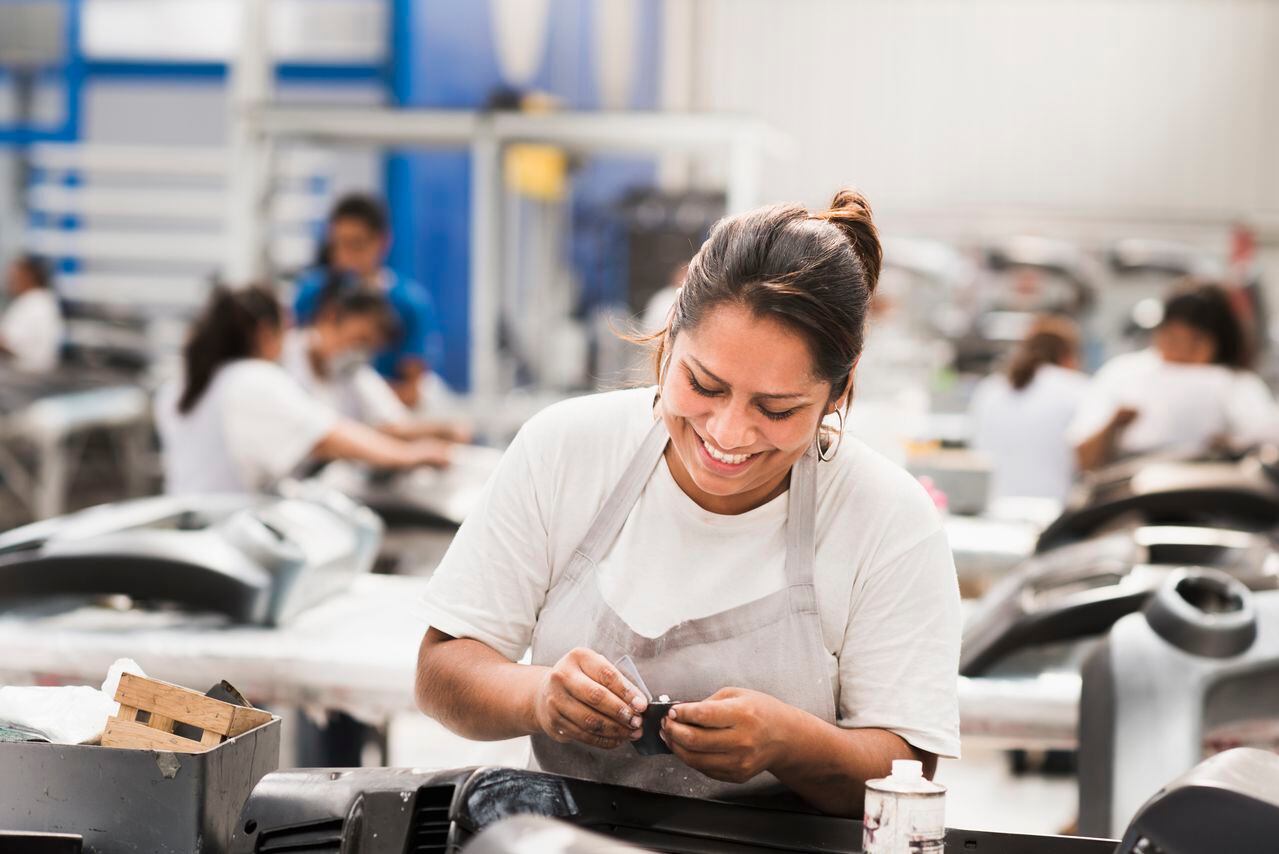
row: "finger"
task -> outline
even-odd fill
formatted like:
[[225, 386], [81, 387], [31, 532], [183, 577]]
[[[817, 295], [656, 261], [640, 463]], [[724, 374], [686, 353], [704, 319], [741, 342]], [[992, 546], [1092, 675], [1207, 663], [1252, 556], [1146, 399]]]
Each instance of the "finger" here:
[[620, 671], [601, 655], [589, 651], [583, 657], [581, 663], [582, 671], [593, 681], [607, 690], [623, 703], [631, 707], [635, 713], [642, 713], [649, 703], [638, 688], [622, 675]]
[[578, 701], [570, 696], [565, 696], [553, 705], [557, 714], [571, 721], [578, 727], [587, 732], [612, 739], [628, 740], [633, 732], [638, 732], [639, 728], [634, 728], [611, 719], [600, 711]]
[[625, 743], [630, 739], [620, 738], [611, 738], [607, 736], [585, 730], [571, 719], [560, 714], [555, 720], [556, 740], [562, 742], [573, 741], [602, 750], [612, 750]]
[[688, 766], [714, 779], [724, 779], [728, 765], [728, 757], [723, 754], [703, 753], [690, 750], [671, 739], [667, 743], [675, 757]]
[[734, 705], [731, 700], [713, 698], [697, 702], [679, 704], [671, 708], [668, 718], [698, 727], [709, 728], [728, 728], [734, 725], [736, 719]]
[[567, 693], [576, 700], [594, 709], [611, 720], [618, 721], [633, 728], [638, 728], [642, 723], [639, 712], [629, 703], [619, 697], [605, 686], [594, 680], [584, 672], [570, 673], [565, 682]]
[[723, 729], [710, 729], [682, 724], [669, 718], [663, 721], [663, 733], [668, 744], [677, 744], [684, 750], [692, 753], [705, 754], [725, 753], [736, 749], [736, 741], [731, 730]]

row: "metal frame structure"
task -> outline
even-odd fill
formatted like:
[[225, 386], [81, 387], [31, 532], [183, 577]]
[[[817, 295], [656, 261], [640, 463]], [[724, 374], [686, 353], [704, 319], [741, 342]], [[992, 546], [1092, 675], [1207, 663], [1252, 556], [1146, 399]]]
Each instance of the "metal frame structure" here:
[[[64, 96], [64, 110], [61, 124], [56, 127], [43, 128], [23, 126], [19, 124], [0, 124], [0, 145], [26, 145], [37, 142], [60, 141], [72, 141], [79, 138], [81, 127], [81, 97], [86, 75], [86, 65], [80, 51], [82, 11], [82, 0], [50, 0], [65, 4], [64, 33], [65, 61], [58, 65], [31, 69], [40, 78], [57, 77], [63, 82]], [[5, 4], [0, 0], [0, 7]]]
[[[233, 64], [209, 61], [192, 61], [100, 60], [87, 57], [82, 50], [83, 0], [47, 0], [51, 4], [58, 3], [64, 6], [64, 62], [30, 69], [40, 80], [55, 79], [62, 83], [64, 106], [62, 121], [58, 126], [36, 127], [0, 123], [0, 147], [11, 145], [21, 146], [42, 142], [75, 142], [82, 137], [83, 91], [94, 80], [127, 79], [188, 80], [195, 81], [228, 80], [233, 72]], [[282, 83], [384, 83], [387, 76], [386, 64], [357, 62], [339, 63], [282, 62], [274, 64], [274, 79]], [[0, 64], [0, 82], [12, 73]], [[250, 10], [262, 7], [263, 3], [245, 3]], [[5, 0], [0, 0], [0, 10], [5, 6]]]
[[[471, 156], [470, 298], [471, 302], [470, 369], [472, 395], [478, 412], [486, 411], [500, 399], [497, 328], [501, 241], [502, 153], [509, 144], [530, 142], [545, 143], [584, 153], [697, 154], [728, 154], [728, 211], [752, 208], [759, 201], [759, 177], [765, 153], [788, 153], [787, 137], [752, 118], [715, 114], [668, 114], [641, 112], [609, 112], [530, 114], [471, 111], [380, 108], [302, 108], [274, 106], [266, 102], [246, 114], [247, 135], [254, 140], [258, 152], [269, 152], [284, 141], [316, 144], [468, 150]], [[242, 245], [233, 250], [239, 264], [250, 258], [264, 260], [264, 202], [270, 183], [269, 173], [259, 174], [251, 185], [246, 174], [237, 211], [252, 227], [238, 229], [252, 245]]]

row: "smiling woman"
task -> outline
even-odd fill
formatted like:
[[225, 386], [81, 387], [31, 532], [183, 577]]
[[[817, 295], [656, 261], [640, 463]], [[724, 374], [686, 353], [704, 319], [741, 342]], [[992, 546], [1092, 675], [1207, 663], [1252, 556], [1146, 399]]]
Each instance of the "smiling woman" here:
[[[957, 583], [941, 523], [926, 493], [908, 475], [859, 443], [822, 430], [823, 418], [847, 410], [881, 255], [869, 208], [862, 196], [846, 190], [820, 215], [792, 205], [766, 208], [720, 222], [691, 264], [667, 327], [654, 339], [658, 385], [558, 403], [526, 424], [432, 580], [425, 601], [431, 623], [420, 652], [417, 694], [422, 709], [472, 739], [532, 735], [535, 761], [545, 770], [667, 792], [719, 798], [797, 796], [828, 812], [858, 814], [865, 780], [886, 773], [893, 759], [920, 758], [932, 770], [938, 755], [958, 755], [956, 684], [960, 621]], [[648, 697], [614, 665], [628, 655], [648, 689], [681, 700], [660, 723], [670, 755], [640, 757], [623, 746], [639, 738]], [[532, 665], [514, 664], [531, 645]]]

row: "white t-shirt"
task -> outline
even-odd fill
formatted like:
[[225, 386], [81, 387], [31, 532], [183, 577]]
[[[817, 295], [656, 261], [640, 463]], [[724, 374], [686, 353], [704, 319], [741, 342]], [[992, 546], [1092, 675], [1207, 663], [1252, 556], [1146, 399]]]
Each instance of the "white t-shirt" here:
[[[814, 580], [840, 726], [888, 728], [921, 749], [948, 756], [958, 756], [957, 668], [960, 639], [960, 605], [954, 565], [939, 516], [922, 487], [904, 472], [853, 438], [846, 438], [834, 461], [817, 465], [817, 563]], [[549, 589], [560, 579], [589, 525], [652, 424], [653, 388], [602, 394], [561, 402], [540, 413], [523, 426], [429, 584], [425, 599], [430, 625], [449, 635], [478, 639], [514, 661], [526, 650]], [[664, 462], [660, 462], [612, 548], [600, 564], [598, 581], [605, 601], [638, 633], [655, 637], [676, 624], [724, 611], [783, 589], [788, 493], [740, 516], [717, 515], [701, 508], [680, 489]]]
[[1067, 435], [1076, 446], [1101, 430], [1120, 406], [1136, 409], [1139, 415], [1121, 435], [1119, 450], [1126, 455], [1156, 451], [1195, 451], [1204, 449], [1219, 435], [1243, 444], [1279, 439], [1279, 411], [1269, 390], [1255, 373], [1214, 365], [1177, 364], [1164, 361], [1155, 350], [1151, 349], [1115, 357], [1103, 366], [1093, 378]]
[[969, 409], [973, 447], [986, 455], [992, 463], [991, 499], [1007, 497], [1035, 497], [1065, 500], [1075, 473], [1074, 449], [1066, 434], [1087, 388], [1088, 378], [1085, 374], [1053, 365], [1042, 365], [1026, 388], [1015, 390], [1004, 372], [987, 376], [977, 386]]
[[410, 417], [409, 411], [384, 379], [367, 363], [356, 364], [324, 376], [317, 373], [309, 354], [309, 341], [313, 329], [289, 329], [284, 338], [281, 356], [281, 365], [307, 392], [345, 417], [375, 426], [406, 422]]
[[34, 288], [23, 293], [14, 299], [0, 317], [0, 343], [13, 354], [15, 366], [24, 371], [44, 373], [53, 370], [58, 364], [64, 329], [64, 325], [56, 295], [49, 288]]
[[249, 493], [263, 491], [301, 465], [321, 439], [332, 430], [339, 417], [336, 412], [308, 395], [277, 363], [259, 359], [244, 359], [222, 366], [191, 412], [180, 414], [177, 407], [184, 383], [179, 381], [166, 386], [157, 394], [155, 415], [162, 446], [166, 492], [173, 494], [204, 493]]

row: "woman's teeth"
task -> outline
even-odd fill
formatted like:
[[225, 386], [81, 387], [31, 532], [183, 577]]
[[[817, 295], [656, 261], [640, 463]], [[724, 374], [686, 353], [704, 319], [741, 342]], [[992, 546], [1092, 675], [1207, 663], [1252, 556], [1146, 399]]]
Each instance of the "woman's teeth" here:
[[736, 465], [743, 463], [754, 454], [749, 454], [733, 455], [721, 453], [703, 440], [704, 447], [712, 458], [725, 464]]

